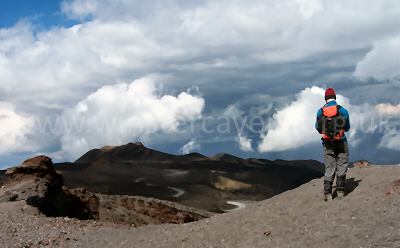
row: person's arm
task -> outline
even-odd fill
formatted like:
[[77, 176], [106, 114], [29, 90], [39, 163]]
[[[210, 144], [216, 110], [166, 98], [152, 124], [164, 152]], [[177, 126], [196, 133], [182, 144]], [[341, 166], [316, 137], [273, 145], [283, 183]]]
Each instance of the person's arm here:
[[350, 127], [350, 119], [348, 111], [344, 108], [340, 108], [340, 110], [339, 110], [343, 115], [345, 119], [346, 122], [345, 125], [344, 129], [346, 132], [349, 131]]
[[315, 128], [318, 132], [318, 116], [322, 114], [322, 109], [320, 108], [317, 113], [317, 116], [315, 124]]

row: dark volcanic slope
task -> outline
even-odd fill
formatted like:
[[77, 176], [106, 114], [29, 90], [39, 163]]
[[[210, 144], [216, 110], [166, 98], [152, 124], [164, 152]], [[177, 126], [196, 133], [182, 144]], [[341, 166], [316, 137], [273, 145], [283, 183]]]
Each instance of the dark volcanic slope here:
[[62, 163], [55, 163], [54, 166], [56, 170], [61, 171], [79, 171], [83, 170], [87, 168], [92, 164], [90, 163], [78, 163], [64, 162]]
[[8, 180], [8, 178], [5, 173], [7, 171], [5, 170], [0, 170], [0, 186], [7, 182]]
[[313, 179], [323, 176], [323, 165], [315, 160], [289, 161], [280, 160], [272, 161], [260, 159], [243, 159], [224, 153], [214, 155], [209, 158], [197, 153], [177, 156], [160, 152], [147, 148], [140, 143], [129, 143], [125, 145], [113, 147], [105, 147], [89, 151], [72, 164], [65, 163], [59, 164], [54, 164], [55, 169], [61, 171], [65, 179], [65, 185], [70, 188], [82, 187], [92, 192], [119, 195], [137, 195], [147, 197], [152, 197], [176, 202], [185, 205], [217, 212], [221, 212], [234, 206], [228, 204], [227, 201], [240, 200], [259, 201], [296, 187]]
[[215, 154], [209, 158], [198, 153], [194, 153], [183, 155], [172, 155], [147, 148], [139, 142], [118, 146], [106, 146], [102, 148], [90, 150], [78, 159], [73, 164], [65, 163], [54, 163], [55, 169], [66, 171], [76, 170], [75, 171], [85, 169], [97, 161], [102, 160], [110, 163], [141, 164], [151, 167], [158, 168], [181, 169], [201, 169], [216, 170], [237, 171], [253, 169], [268, 169], [272, 166], [279, 167], [299, 167], [308, 170], [312, 170], [323, 173], [324, 167], [322, 163], [314, 160], [295, 160], [291, 161], [279, 160], [272, 161], [263, 159], [244, 159], [224, 153]]
[[235, 162], [243, 162], [243, 159], [240, 158], [226, 153], [220, 153], [210, 156], [211, 159], [221, 160]]
[[145, 147], [139, 142], [135, 143], [129, 143], [125, 145], [119, 146], [106, 146], [100, 149], [95, 149], [91, 150], [74, 162], [77, 163], [92, 163], [100, 159], [103, 159], [111, 161], [129, 161], [133, 160], [138, 161], [144, 160], [163, 161], [167, 161], [172, 160], [176, 157], [173, 155], [149, 149]]

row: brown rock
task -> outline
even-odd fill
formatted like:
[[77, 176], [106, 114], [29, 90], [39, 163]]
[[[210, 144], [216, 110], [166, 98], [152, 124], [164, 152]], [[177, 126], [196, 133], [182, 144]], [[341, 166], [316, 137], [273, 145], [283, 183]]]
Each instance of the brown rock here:
[[390, 189], [387, 191], [386, 195], [390, 195], [394, 193], [396, 190], [400, 189], [400, 179], [398, 180], [397, 180], [393, 182], [394, 186]]
[[267, 231], [263, 232], [263, 235], [267, 236], [271, 234], [271, 231]]
[[85, 190], [86, 189], [80, 188], [74, 188], [76, 189], [71, 189], [70, 192], [76, 196], [89, 208], [92, 215], [92, 218], [90, 219], [94, 219], [98, 220], [99, 218], [99, 211], [100, 201], [98, 197], [93, 193]]
[[213, 214], [204, 210], [200, 210], [184, 206], [171, 202], [151, 198], [147, 198], [139, 196], [130, 196], [112, 195], [96, 194], [100, 200], [100, 221], [109, 222], [113, 222], [121, 224], [126, 224], [137, 227], [141, 226], [152, 225], [165, 224], [169, 223], [174, 224], [181, 224], [201, 220], [212, 216]]
[[89, 207], [78, 197], [73, 194], [65, 187], [63, 187], [63, 178], [61, 174], [54, 170], [52, 160], [46, 156], [38, 156], [25, 161], [19, 166], [9, 168], [5, 173], [10, 177], [7, 185], [0, 189], [0, 202], [18, 201], [23, 200], [29, 205], [36, 207], [43, 213], [48, 216], [67, 216], [82, 219], [92, 219], [94, 216]]
[[353, 164], [355, 168], [356, 167], [360, 167], [371, 166], [372, 164], [370, 162], [366, 161], [360, 161], [356, 162]]
[[54, 174], [55, 172], [52, 162], [52, 160], [48, 157], [43, 155], [28, 159], [25, 161], [19, 166], [14, 167], [7, 169], [6, 174], [7, 175], [9, 176], [10, 180], [15, 180], [17, 176], [26, 175], [31, 175], [38, 174], [45, 175], [50, 174]]

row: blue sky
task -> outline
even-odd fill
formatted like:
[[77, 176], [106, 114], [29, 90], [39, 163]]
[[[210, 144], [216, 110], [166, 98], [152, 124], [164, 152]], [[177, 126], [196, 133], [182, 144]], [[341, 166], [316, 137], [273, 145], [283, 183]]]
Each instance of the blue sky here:
[[349, 110], [352, 128], [348, 135], [351, 161], [365, 159], [377, 164], [400, 163], [400, 74], [399, 70], [400, 36], [400, 3], [389, 0], [361, 2], [340, 0], [274, 1], [257, 0], [241, 1], [204, 0], [194, 1], [115, 1], [71, 0], [67, 1], [1, 1], [0, 13], [0, 167], [4, 168], [20, 164], [25, 159], [40, 154], [48, 155], [55, 161], [73, 161], [90, 149], [141, 141], [147, 147], [174, 154], [197, 152], [209, 156], [223, 151], [243, 158], [253, 157], [271, 159], [314, 159], [322, 161], [322, 148], [319, 134], [314, 130], [315, 113], [324, 104], [323, 95], [326, 88], [333, 87], [338, 95], [338, 103]]
[[15, 25], [19, 21], [27, 21], [37, 25], [42, 29], [48, 29], [54, 26], [71, 26], [79, 22], [66, 18], [65, 14], [61, 14], [60, 3], [61, 1], [32, 0], [31, 0], [17, 0], [13, 1], [2, 1], [1, 3], [0, 16], [1, 14], [0, 23], [0, 27], [9, 28]]

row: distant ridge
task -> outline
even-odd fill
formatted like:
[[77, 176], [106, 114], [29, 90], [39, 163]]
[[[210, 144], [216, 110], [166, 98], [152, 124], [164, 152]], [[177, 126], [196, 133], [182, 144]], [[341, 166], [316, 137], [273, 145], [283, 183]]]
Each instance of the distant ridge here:
[[219, 153], [214, 155], [213, 155], [208, 158], [212, 159], [221, 160], [235, 162], [243, 161], [243, 159], [226, 153]]
[[74, 163], [92, 163], [100, 159], [108, 160], [113, 162], [117, 161], [142, 160], [154, 160], [158, 161], [163, 160], [170, 160], [174, 158], [174, 155], [169, 154], [157, 151], [147, 148], [140, 142], [134, 143], [129, 143], [125, 145], [117, 146], [105, 146], [99, 149], [94, 149], [89, 151], [75, 161]]
[[195, 159], [205, 159], [209, 158], [199, 153], [193, 152], [195, 153], [191, 153], [182, 155], [178, 155], [178, 157], [185, 158], [185, 157]]
[[[254, 168], [267, 168], [279, 165], [285, 167], [290, 166], [311, 169], [319, 173], [324, 173], [324, 167], [320, 162], [313, 160], [294, 160], [290, 161], [279, 159], [274, 161], [263, 159], [259, 159], [253, 158], [245, 159], [225, 153], [218, 153], [209, 157], [203, 155], [198, 153], [193, 153], [182, 155], [174, 155], [154, 150], [146, 147], [140, 142], [130, 143], [124, 145], [116, 146], [106, 146], [88, 151], [73, 163], [55, 163], [57, 169], [65, 171], [78, 170], [84, 169], [99, 160], [108, 161], [111, 163], [136, 163], [151, 162], [154, 166], [158, 167], [167, 163], [177, 165], [173, 168], [178, 169], [182, 166], [178, 164], [190, 164], [194, 168], [232, 170], [247, 170], [249, 167]], [[203, 165], [206, 161], [207, 163]]]

